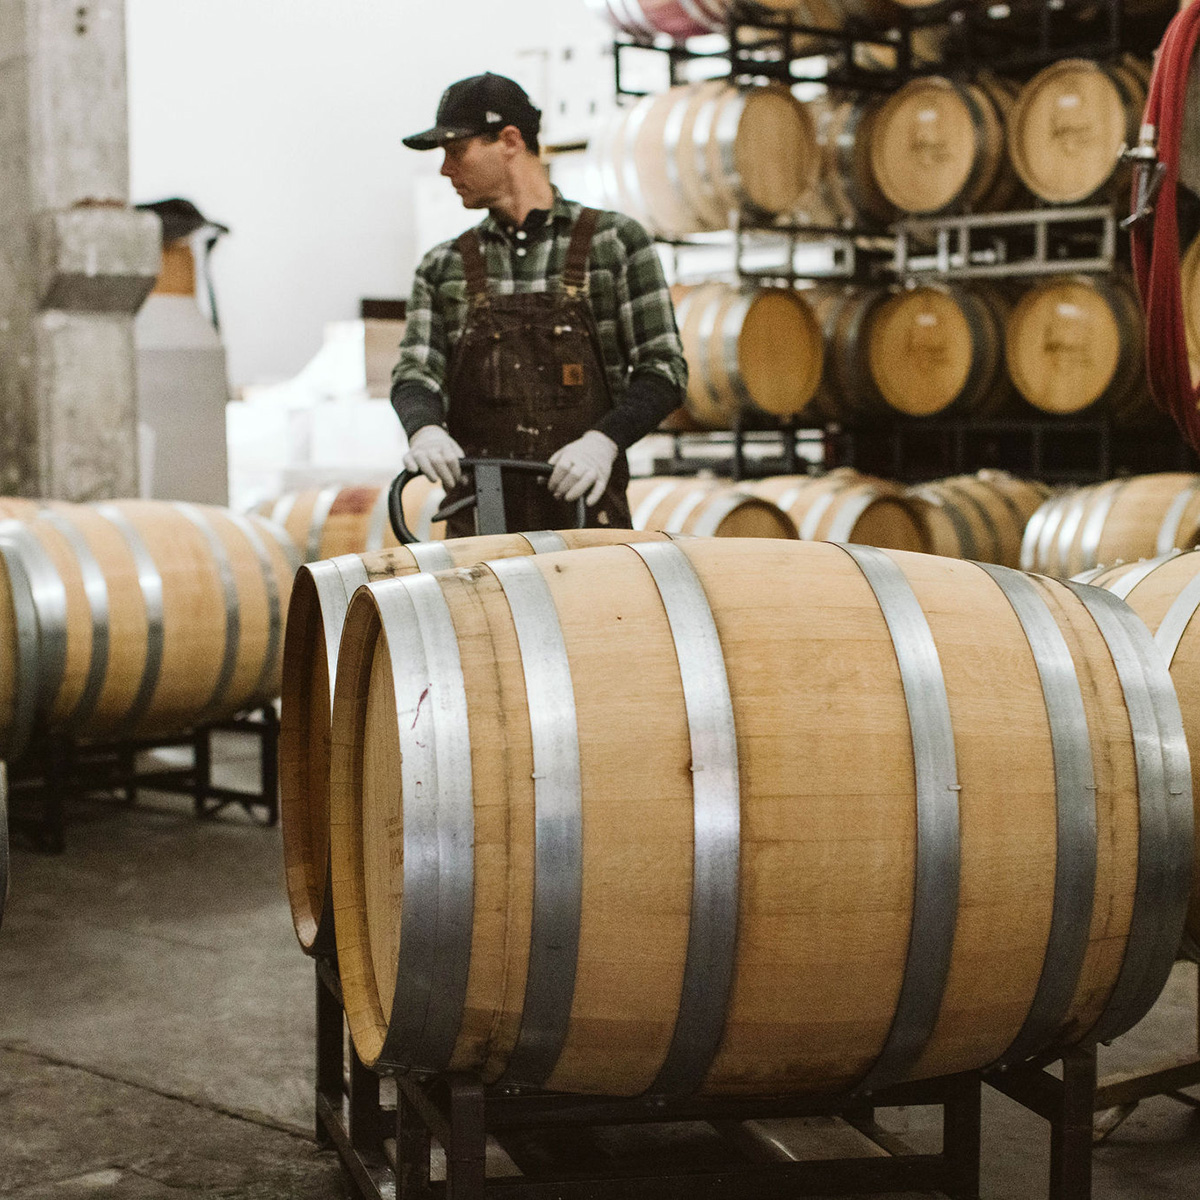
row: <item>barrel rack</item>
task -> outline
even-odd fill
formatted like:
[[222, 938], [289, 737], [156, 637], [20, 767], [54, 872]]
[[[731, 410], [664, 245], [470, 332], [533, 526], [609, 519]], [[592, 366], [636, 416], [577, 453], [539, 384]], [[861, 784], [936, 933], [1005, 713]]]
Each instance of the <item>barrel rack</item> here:
[[[336, 957], [315, 957], [316, 1023], [315, 1137], [322, 1148], [336, 1150], [350, 1178], [356, 1200], [730, 1200], [927, 1190], [958, 1200], [979, 1200], [982, 1084], [986, 1083], [1045, 1120], [1051, 1137], [1047, 1200], [1092, 1200], [1092, 1147], [1112, 1133], [1142, 1099], [1161, 1094], [1199, 1108], [1200, 1102], [1180, 1090], [1200, 1084], [1200, 1052], [1143, 1071], [1098, 1078], [1098, 1050], [1075, 1048], [1018, 1065], [893, 1087], [866, 1097], [657, 1100], [556, 1095], [532, 1090], [485, 1087], [469, 1075], [397, 1076], [395, 1104], [383, 1102], [383, 1078], [363, 1065], [347, 1036]], [[877, 1148], [877, 1156], [796, 1161], [772, 1152], [744, 1126], [747, 1121], [804, 1116], [839, 1117]], [[706, 1163], [692, 1157], [653, 1163], [642, 1154], [623, 1163], [599, 1148], [595, 1137], [614, 1127], [673, 1125], [683, 1122], [707, 1122], [722, 1153]], [[875, 1123], [875, 1110], [904, 1104], [942, 1107], [943, 1146], [939, 1154], [920, 1154]], [[522, 1174], [487, 1175], [488, 1140], [493, 1139]], [[445, 1153], [445, 1181], [430, 1179], [431, 1142]], [[570, 1158], [570, 1167], [556, 1160], [555, 1149]], [[1200, 981], [1197, 977], [1197, 1018], [1200, 1023]]]
[[[12, 830], [26, 838], [37, 850], [62, 853], [66, 845], [66, 807], [68, 800], [117, 795], [128, 805], [135, 804], [140, 789], [192, 796], [196, 817], [210, 818], [233, 803], [259, 822], [270, 827], [278, 822], [278, 717], [273, 703], [226, 721], [196, 727], [173, 737], [109, 742], [78, 742], [66, 736], [47, 735], [33, 741], [21, 757], [9, 764], [9, 819]], [[257, 791], [215, 785], [212, 776], [212, 736], [220, 731], [252, 736], [258, 743], [260, 778]], [[191, 749], [192, 764], [181, 767], [138, 767], [140, 753], [175, 748]]]

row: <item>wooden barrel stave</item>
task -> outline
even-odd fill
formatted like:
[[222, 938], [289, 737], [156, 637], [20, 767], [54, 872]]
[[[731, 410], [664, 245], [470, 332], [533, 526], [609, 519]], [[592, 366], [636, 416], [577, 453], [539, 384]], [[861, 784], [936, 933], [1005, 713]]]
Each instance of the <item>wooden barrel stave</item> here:
[[[863, 1082], [946, 1074], [1128, 1028], [1151, 1005], [1172, 964], [1186, 900], [1190, 838], [1167, 837], [1163, 907], [1137, 888], [1139, 786], [1149, 800], [1155, 782], [1139, 775], [1129, 726], [1110, 715], [1135, 706], [1137, 663], [1162, 687], [1165, 671], [1134, 624], [1135, 653], [1117, 646], [1111, 611], [1101, 618], [1062, 585], [991, 576], [974, 564], [825, 544], [704, 540], [677, 544], [703, 596], [691, 642], [665, 616], [685, 587], [631, 549], [614, 547], [438, 576], [417, 597], [406, 580], [360, 590], [348, 614], [337, 683], [332, 828], [339, 967], [355, 1047], [366, 1063], [478, 1071], [491, 1080], [602, 1094], [839, 1092]], [[433, 731], [431, 710], [417, 732], [406, 719], [420, 676], [405, 668], [411, 639], [428, 647], [458, 645], [456, 700], [470, 729], [471, 792], [444, 793], [446, 819], [469, 822], [474, 855], [452, 865], [474, 881], [471, 894], [453, 893], [462, 935], [435, 942], [419, 914], [432, 892], [411, 872], [422, 830], [396, 821], [395, 778]], [[734, 909], [737, 942], [697, 990], [688, 957], [695, 846], [691, 784], [713, 778], [695, 771], [683, 679], [706, 627], [719, 637], [730, 730], [752, 753], [732, 769], [741, 833], [722, 854], [743, 864], [710, 899], [721, 923]], [[581, 881], [553, 914], [534, 888], [535, 863], [544, 855], [537, 674], [542, 666], [573, 688], [581, 792], [578, 839], [561, 869]], [[952, 875], [938, 871], [933, 905], [914, 886], [914, 739], [929, 735], [952, 726], [957, 786], [937, 793], [962, 820], [945, 849], [959, 852]], [[1094, 887], [1056, 886], [1055, 752], [1067, 736], [1090, 767], [1081, 795], [1095, 798], [1096, 830], [1072, 829], [1084, 859], [1094, 853]], [[1088, 745], [1041, 688], [1042, 650], [1014, 606], [1019, 595], [1057, 635]], [[943, 975], [914, 1006], [898, 1011], [910, 934], [920, 937], [930, 919]], [[948, 700], [944, 718], [924, 711], [899, 675], [920, 645], [930, 644]], [[1169, 746], [1171, 778], [1188, 768], [1170, 703], [1134, 718]], [[567, 951], [572, 990], [547, 988], [546, 929], [533, 923], [535, 909]], [[427, 995], [432, 1024], [407, 1023], [427, 975], [402, 969], [427, 954], [444, 966]], [[919, 635], [887, 630], [897, 587], [922, 615]], [[888, 1031], [928, 1014], [912, 1053], [896, 1054]], [[685, 1008], [711, 1036], [678, 1049], [674, 1032]], [[626, 727], [655, 731], [653, 755], [629, 755]], [[1125, 954], [1147, 966], [1140, 989], [1122, 975]], [[444, 633], [402, 614], [420, 599]], [[549, 1037], [549, 1052], [530, 1051], [524, 1020]], [[547, 626], [558, 640], [551, 656], [530, 651]], [[1176, 831], [1191, 820], [1177, 797], [1168, 803]], [[612, 722], [610, 695], [621, 694], [623, 722]], [[979, 657], [994, 666], [980, 691]], [[858, 726], [870, 713], [870, 754]], [[1051, 949], [1052, 928], [1068, 942]]]

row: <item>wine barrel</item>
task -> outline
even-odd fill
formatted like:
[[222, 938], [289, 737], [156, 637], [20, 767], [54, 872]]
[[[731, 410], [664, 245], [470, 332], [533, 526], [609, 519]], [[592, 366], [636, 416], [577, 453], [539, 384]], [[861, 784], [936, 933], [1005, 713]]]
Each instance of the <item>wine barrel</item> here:
[[903, 213], [930, 214], [967, 209], [1002, 208], [1016, 189], [1004, 152], [1004, 112], [1011, 102], [1012, 88], [1006, 83], [985, 77], [966, 83], [934, 75], [913, 79], [887, 98], [871, 126], [869, 159], [876, 183], [887, 200]]
[[569, 552], [369, 585], [355, 593], [346, 616], [334, 696], [331, 831], [338, 965], [347, 1018], [359, 1057], [374, 1069], [463, 1070], [511, 1085], [613, 1095], [837, 1093], [981, 1068], [1119, 1035], [1151, 1008], [1171, 970], [1183, 928], [1193, 844], [1190, 769], [1175, 693], [1143, 625], [1111, 594], [959, 561], [827, 543], [700, 539]]
[[911, 489], [910, 494], [923, 503], [921, 511], [932, 553], [947, 557], [971, 559], [1015, 568], [1020, 565], [1022, 540], [1028, 521], [1045, 501], [1050, 490], [1045, 484], [1019, 479], [1003, 471], [982, 470], [974, 475], [964, 475], [937, 480]]
[[819, 152], [809, 112], [784, 86], [772, 84], [740, 88], [729, 86], [706, 93], [696, 115], [692, 138], [696, 149], [700, 203], [727, 214], [742, 211], [758, 216], [772, 217], [791, 212], [813, 184], [819, 164]]
[[640, 530], [659, 530], [670, 533], [734, 538], [798, 538], [798, 533], [792, 520], [774, 504], [752, 494], [743, 487], [714, 479], [645, 477], [632, 480], [627, 493], [632, 514], [633, 528]]
[[895, 485], [846, 468], [833, 471], [823, 476], [778, 476], [765, 478], [746, 485], [752, 493], [776, 504], [795, 523], [801, 539], [847, 542], [908, 551], [928, 551], [929, 545], [919, 507]]
[[665, 34], [678, 41], [724, 30], [729, 18], [729, 0], [588, 0], [589, 6], [605, 17], [614, 28], [641, 40], [653, 39], [656, 34]]
[[817, 391], [823, 367], [822, 330], [804, 292], [775, 287], [739, 287], [719, 282], [673, 289], [677, 321], [689, 371], [686, 408], [697, 421], [709, 428], [730, 428], [740, 411], [786, 419], [804, 411]]
[[1193, 386], [1200, 385], [1200, 235], [1191, 242], [1184, 255], [1181, 265], [1181, 288], [1183, 313], [1190, 371]]
[[329, 767], [331, 707], [342, 623], [348, 603], [358, 587], [368, 582], [565, 549], [669, 539], [669, 534], [610, 529], [577, 529], [573, 530], [502, 534], [394, 547], [361, 555], [347, 555], [301, 567], [296, 576], [284, 642], [282, 699], [279, 732], [280, 808], [287, 890], [296, 934], [306, 954], [333, 952], [332, 898], [329, 888]]
[[881, 396], [890, 408], [909, 416], [929, 416], [951, 411], [980, 416], [992, 415], [1004, 405], [1008, 392], [1004, 371], [1004, 339], [1006, 307], [994, 289], [939, 283], [904, 289], [893, 293], [874, 310], [866, 330], [866, 356], [870, 372]]
[[1120, 419], [1131, 420], [1146, 408], [1144, 325], [1138, 300], [1130, 282], [1122, 276], [1070, 275], [1045, 280], [1027, 290], [1012, 309], [1005, 334], [1005, 358], [1009, 376], [1023, 397], [1038, 410], [1058, 414], [1071, 414], [1101, 406]]
[[95, 739], [160, 736], [228, 717], [278, 696], [284, 620], [292, 576], [299, 563], [285, 531], [258, 516], [244, 517], [220, 508], [178, 502], [120, 501], [93, 505], [48, 504], [31, 523], [0, 523], [0, 595], [13, 618], [8, 637], [15, 651], [15, 715], [8, 733], [8, 749], [18, 751], [35, 726]]
[[[1120, 598], [1146, 623], [1171, 673], [1180, 703], [1188, 746], [1200, 746], [1200, 622], [1193, 620], [1200, 605], [1200, 553], [1173, 551], [1153, 558], [1091, 572], [1088, 580], [1093, 586], [1105, 588]], [[1200, 959], [1200, 850], [1194, 864], [1184, 946], [1189, 958]], [[1196, 779], [1197, 763], [1193, 760], [1193, 797], [1200, 796], [1200, 781]]]
[[1174, 548], [1188, 549], [1200, 542], [1200, 475], [1181, 473], [1160, 473], [1113, 480], [1070, 491], [1047, 502], [1033, 514], [1026, 528], [1021, 551], [1021, 568], [1068, 578], [1097, 567], [1164, 554]]
[[[291, 492], [260, 506], [259, 512], [285, 528], [300, 551], [304, 562], [379, 549], [398, 544], [388, 517], [388, 486], [347, 486], [334, 484], [328, 487]], [[432, 522], [432, 517], [445, 498], [444, 488], [420, 476], [406, 486], [402, 498], [405, 520], [412, 532], [421, 540], [439, 540], [445, 536], [445, 522]]]
[[1120, 196], [1128, 194], [1129, 168], [1122, 158], [1123, 148], [1137, 145], [1147, 91], [1144, 81], [1126, 65], [1073, 58], [1058, 60], [1038, 73], [1022, 88], [1010, 115], [1007, 131], [1008, 150], [1014, 169], [1033, 195], [1055, 204], [1075, 203], [1101, 193]]

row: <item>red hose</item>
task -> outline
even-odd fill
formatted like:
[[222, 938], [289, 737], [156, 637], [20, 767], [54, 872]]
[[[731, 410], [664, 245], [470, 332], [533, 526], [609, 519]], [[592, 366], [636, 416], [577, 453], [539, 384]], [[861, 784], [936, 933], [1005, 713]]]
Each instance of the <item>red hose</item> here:
[[[1143, 143], [1149, 126], [1157, 130], [1157, 155], [1165, 170], [1151, 220], [1137, 220], [1132, 227], [1131, 249], [1134, 272], [1145, 312], [1148, 381], [1156, 403], [1176, 421], [1190, 445], [1200, 451], [1200, 391], [1192, 386], [1187, 349], [1180, 274], [1181, 257], [1176, 209], [1180, 149], [1185, 122], [1185, 101], [1188, 78], [1200, 31], [1200, 2], [1182, 10], [1167, 28], [1153, 71], [1143, 123]], [[1154, 167], [1141, 163], [1135, 173], [1133, 207], [1138, 209], [1138, 178]]]

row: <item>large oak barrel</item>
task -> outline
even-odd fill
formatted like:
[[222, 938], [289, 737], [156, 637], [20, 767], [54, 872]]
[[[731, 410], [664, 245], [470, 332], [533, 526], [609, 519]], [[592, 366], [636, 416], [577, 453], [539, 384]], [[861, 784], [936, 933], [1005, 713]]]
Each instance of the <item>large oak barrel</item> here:
[[[1082, 577], [1093, 585], [1106, 588], [1125, 601], [1146, 624], [1171, 673], [1179, 699], [1188, 746], [1200, 748], [1200, 622], [1195, 619], [1200, 600], [1200, 553], [1174, 551], [1142, 561], [1093, 571]], [[1193, 867], [1191, 900], [1188, 908], [1186, 950], [1192, 959], [1200, 958], [1200, 843]], [[1200, 796], [1196, 774], [1198, 760], [1193, 760], [1193, 797]]]
[[799, 414], [809, 405], [820, 383], [824, 352], [821, 326], [804, 293], [779, 287], [741, 287], [717, 282], [675, 288], [676, 318], [689, 370], [686, 410], [707, 428], [730, 428], [741, 411], [784, 419]]
[[870, 160], [876, 183], [887, 200], [903, 213], [930, 214], [963, 209], [1001, 208], [1013, 195], [1014, 183], [1004, 152], [1004, 115], [1013, 91], [1005, 82], [982, 77], [970, 83], [934, 76], [913, 79], [889, 97], [874, 120], [870, 133]]
[[1009, 391], [1004, 374], [1004, 329], [1007, 310], [998, 293], [991, 289], [942, 283], [903, 289], [891, 294], [872, 314], [866, 330], [866, 358], [875, 385], [889, 407], [908, 416], [929, 416], [952, 411], [982, 416], [994, 414], [1004, 403]]
[[774, 504], [753, 494], [744, 487], [719, 480], [695, 477], [673, 478], [645, 477], [631, 480], [628, 491], [633, 527], [640, 530], [658, 530], [675, 534], [745, 538], [797, 538], [798, 534], [793, 521]]
[[[335, 484], [322, 488], [292, 492], [259, 506], [259, 512], [285, 528], [301, 553], [303, 561], [310, 562], [350, 553], [362, 553], [398, 544], [388, 517], [388, 486], [350, 486]], [[431, 520], [444, 499], [444, 488], [419, 476], [406, 485], [402, 498], [405, 520], [412, 532], [422, 540], [437, 540], [445, 536], [445, 523]]]
[[1028, 522], [1022, 544], [1021, 568], [1068, 578], [1096, 567], [1160, 555], [1175, 549], [1190, 549], [1200, 541], [1200, 474], [1162, 473], [1113, 480], [1067, 492], [1044, 503]]
[[331, 830], [338, 963], [347, 1019], [361, 1060], [378, 1069], [479, 1072], [486, 1081], [612, 1095], [836, 1093], [969, 1070], [1120, 1035], [1150, 1008], [1168, 978], [1182, 934], [1192, 854], [1191, 775], [1175, 693], [1142, 623], [1109, 593], [949, 559], [825, 543], [695, 539], [546, 555], [368, 585], [351, 600], [342, 637], [334, 706]]
[[1010, 313], [1005, 336], [1005, 357], [1010, 378], [1026, 400], [1036, 408], [1055, 414], [1070, 414], [1101, 406], [1120, 419], [1132, 419], [1146, 409], [1144, 324], [1138, 300], [1130, 282], [1122, 276], [1060, 276], [1036, 284], [1023, 294]]
[[589, 6], [602, 14], [614, 28], [640, 39], [651, 39], [661, 32], [678, 41], [723, 30], [729, 18], [729, 0], [589, 0]]
[[1123, 148], [1136, 145], [1147, 94], [1144, 80], [1126, 65], [1073, 58], [1056, 61], [1035, 75], [1021, 90], [1009, 116], [1007, 140], [1012, 165], [1028, 189], [1042, 199], [1056, 204], [1075, 203], [1103, 191], [1118, 194], [1128, 190], [1129, 169], [1122, 159]]
[[943, 556], [976, 560], [1015, 568], [1020, 565], [1022, 539], [1029, 520], [1045, 501], [1050, 489], [1044, 484], [1020, 479], [1002, 471], [982, 470], [974, 475], [964, 475], [937, 480], [911, 489], [911, 494], [922, 503], [921, 512], [932, 552]]
[[578, 529], [494, 535], [402, 546], [308, 564], [297, 572], [286, 626], [279, 738], [280, 807], [286, 882], [296, 935], [307, 954], [333, 951], [332, 904], [329, 886], [329, 768], [331, 707], [343, 618], [354, 591], [365, 583], [532, 554], [637, 541], [667, 540], [668, 534], [627, 530]]
[[855, 543], [905, 551], [928, 551], [929, 545], [919, 506], [894, 484], [862, 474], [849, 468], [842, 468], [821, 476], [778, 476], [762, 479], [746, 485], [754, 494], [774, 503], [792, 519], [802, 540], [824, 540]]
[[1200, 236], [1196, 236], [1191, 243], [1184, 255], [1181, 265], [1181, 283], [1182, 303], [1190, 370], [1193, 386], [1200, 384]]
[[35, 726], [89, 738], [159, 736], [230, 716], [278, 696], [284, 619], [293, 574], [299, 563], [285, 531], [257, 516], [244, 517], [224, 509], [178, 502], [121, 501], [92, 505], [49, 504], [31, 521], [0, 524], [0, 595], [14, 619], [8, 638], [15, 647], [16, 713], [8, 742], [16, 750]]

